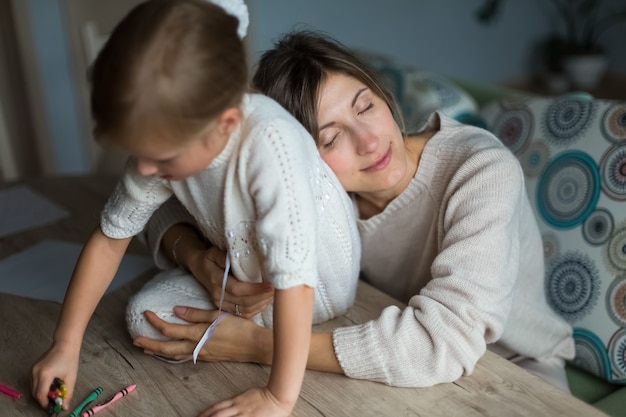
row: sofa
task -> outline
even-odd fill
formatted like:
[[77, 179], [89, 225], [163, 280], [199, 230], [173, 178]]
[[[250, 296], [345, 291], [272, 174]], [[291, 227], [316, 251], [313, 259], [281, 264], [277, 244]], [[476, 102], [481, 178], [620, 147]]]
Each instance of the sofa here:
[[406, 132], [414, 131], [433, 110], [437, 109], [461, 122], [475, 125], [491, 131], [516, 155], [524, 171], [527, 189], [542, 235], [544, 246], [546, 276], [545, 285], [548, 304], [573, 326], [576, 345], [576, 356], [567, 366], [567, 374], [572, 394], [611, 416], [626, 416], [626, 102], [598, 99], [585, 92], [574, 92], [558, 96], [539, 96], [501, 87], [479, 85], [449, 78], [431, 71], [407, 66], [391, 58], [369, 51], [357, 50], [361, 57], [382, 76], [397, 99], [405, 119]]

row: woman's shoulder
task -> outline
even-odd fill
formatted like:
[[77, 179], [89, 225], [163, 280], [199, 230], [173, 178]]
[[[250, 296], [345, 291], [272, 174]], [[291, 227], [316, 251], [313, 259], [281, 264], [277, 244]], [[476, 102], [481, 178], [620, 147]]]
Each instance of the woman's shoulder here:
[[523, 174], [518, 160], [508, 148], [492, 134], [486, 130], [475, 126], [465, 125], [445, 116], [440, 116], [440, 127], [428, 140], [423, 151], [418, 171], [421, 175], [422, 180], [433, 181], [424, 178], [436, 177], [445, 182], [453, 179], [465, 178], [487, 174], [495, 178], [503, 176], [523, 178]]
[[446, 156], [457, 155], [461, 158], [464, 159], [476, 154], [482, 154], [489, 153], [498, 158], [502, 158], [513, 162], [517, 160], [510, 150], [494, 135], [487, 130], [476, 126], [464, 124], [446, 116], [441, 116], [441, 124], [439, 129], [429, 142], [431, 142], [436, 145], [439, 153]]

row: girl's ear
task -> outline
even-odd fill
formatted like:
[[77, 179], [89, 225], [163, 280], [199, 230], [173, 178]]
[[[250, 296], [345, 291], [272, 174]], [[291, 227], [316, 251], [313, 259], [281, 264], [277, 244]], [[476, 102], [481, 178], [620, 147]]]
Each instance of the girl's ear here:
[[242, 116], [241, 112], [239, 107], [230, 107], [221, 113], [218, 120], [218, 132], [222, 135], [230, 136], [235, 129], [238, 125], [241, 120]]

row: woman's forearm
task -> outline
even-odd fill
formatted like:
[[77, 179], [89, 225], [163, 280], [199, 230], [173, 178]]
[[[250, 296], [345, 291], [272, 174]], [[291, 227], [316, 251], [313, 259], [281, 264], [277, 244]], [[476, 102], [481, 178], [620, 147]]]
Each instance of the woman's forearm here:
[[344, 373], [339, 363], [335, 354], [332, 337], [332, 333], [324, 332], [326, 333], [312, 333], [311, 342], [307, 364], [307, 369], [342, 374]]
[[[200, 360], [211, 362], [219, 361], [242, 362], [250, 362], [271, 365], [274, 348], [272, 329], [258, 325], [251, 320], [229, 315], [217, 326], [213, 335], [201, 351], [199, 356]], [[154, 312], [146, 312], [146, 319], [160, 332], [172, 340], [166, 341], [139, 337], [135, 339], [135, 345], [140, 347], [151, 353], [174, 359], [188, 358], [211, 322], [218, 318], [219, 313], [214, 310], [207, 310], [184, 307], [180, 307], [176, 312], [177, 316], [191, 324], [183, 324], [169, 323], [161, 319]], [[336, 357], [333, 342], [333, 334], [328, 332], [321, 332], [311, 334], [309, 353], [307, 359], [307, 369], [343, 374], [342, 370]]]
[[202, 257], [208, 247], [208, 243], [198, 232], [196, 228], [189, 224], [185, 223], [178, 223], [168, 229], [163, 235], [161, 242], [161, 250], [169, 260], [181, 268], [191, 271], [194, 263], [198, 257]]
[[[312, 370], [342, 374], [344, 373], [336, 357], [333, 344], [332, 332], [324, 332], [322, 333], [312, 333], [310, 341], [310, 347], [307, 362], [307, 369]], [[247, 353], [243, 352], [243, 355], [250, 355], [247, 357], [240, 357], [234, 359], [243, 362], [256, 362], [268, 365], [272, 365], [273, 339], [273, 334], [271, 329], [261, 327], [257, 327], [257, 333], [250, 339], [251, 349]]]

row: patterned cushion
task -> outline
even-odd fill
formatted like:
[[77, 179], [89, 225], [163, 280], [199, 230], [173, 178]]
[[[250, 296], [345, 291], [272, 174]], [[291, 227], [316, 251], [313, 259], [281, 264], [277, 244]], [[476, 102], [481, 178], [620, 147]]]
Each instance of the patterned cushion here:
[[478, 116], [478, 105], [471, 95], [445, 77], [430, 71], [420, 70], [412, 67], [399, 64], [392, 59], [382, 55], [362, 50], [356, 50], [357, 55], [380, 75], [398, 102], [402, 111], [406, 132], [415, 132], [425, 122], [432, 111], [437, 110], [459, 121], [484, 127], [484, 123]]
[[626, 102], [593, 99], [588, 94], [571, 94], [553, 98], [528, 96], [504, 100], [486, 105], [481, 113], [489, 129], [496, 134], [519, 159], [526, 175], [526, 185], [544, 241], [546, 269], [546, 289], [549, 305], [575, 327], [576, 356], [573, 364], [611, 382], [626, 383]]

